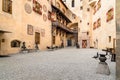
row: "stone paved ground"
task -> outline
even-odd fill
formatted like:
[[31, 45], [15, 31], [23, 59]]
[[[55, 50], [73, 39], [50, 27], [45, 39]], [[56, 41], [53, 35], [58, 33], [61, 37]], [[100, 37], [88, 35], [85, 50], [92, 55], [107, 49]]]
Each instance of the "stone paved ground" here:
[[[67, 48], [65, 49], [61, 49], [53, 51], [43, 51], [35, 53], [31, 53], [27, 54], [28, 53], [23, 54], [11, 55], [10, 57], [0, 58], [0, 80], [115, 80], [115, 62], [111, 62], [109, 58], [110, 57], [106, 57], [109, 59], [106, 62], [108, 63], [111, 73], [108, 77], [108, 75], [96, 74], [96, 70], [99, 60], [97, 59], [92, 58], [96, 53], [99, 50], [93, 49], [81, 49], [71, 48]], [[99, 51], [99, 53], [103, 53], [105, 52]]]

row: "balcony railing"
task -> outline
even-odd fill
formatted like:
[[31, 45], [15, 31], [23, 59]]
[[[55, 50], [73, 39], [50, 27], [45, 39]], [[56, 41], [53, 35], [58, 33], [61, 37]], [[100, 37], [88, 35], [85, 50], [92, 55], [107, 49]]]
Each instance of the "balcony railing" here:
[[69, 28], [65, 25], [57, 21], [53, 21], [55, 22], [52, 22], [52, 26], [58, 27], [66, 31], [66, 32], [73, 33], [78, 33], [78, 31], [77, 30], [73, 30]]
[[53, 5], [52, 6], [52, 11], [54, 11], [58, 14], [64, 17], [64, 18], [67, 22], [71, 22], [71, 21], [60, 9]]

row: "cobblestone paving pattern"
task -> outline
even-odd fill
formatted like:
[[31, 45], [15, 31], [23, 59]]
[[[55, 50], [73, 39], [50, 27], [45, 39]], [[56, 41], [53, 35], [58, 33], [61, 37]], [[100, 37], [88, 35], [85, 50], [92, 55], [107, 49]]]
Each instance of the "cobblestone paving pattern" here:
[[66, 48], [64, 49], [60, 49], [52, 51], [43, 51], [31, 53], [27, 53], [21, 54], [12, 55], [9, 57], [0, 58], [0, 80], [115, 80], [115, 67], [116, 63], [110, 61], [110, 57], [108, 56], [107, 55], [107, 60], [106, 62], [108, 63], [111, 73], [110, 75], [96, 74], [96, 69], [99, 62], [99, 60], [97, 59], [92, 58], [97, 52], [102, 53], [106, 53], [96, 49], [82, 49], [70, 48]]

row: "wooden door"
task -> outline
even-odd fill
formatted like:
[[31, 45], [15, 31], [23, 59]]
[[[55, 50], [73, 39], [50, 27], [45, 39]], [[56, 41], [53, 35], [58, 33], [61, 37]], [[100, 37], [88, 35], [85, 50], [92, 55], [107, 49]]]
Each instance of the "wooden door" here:
[[82, 48], [86, 48], [87, 46], [87, 40], [82, 40]]
[[40, 33], [36, 32], [35, 33], [35, 43], [40, 44]]

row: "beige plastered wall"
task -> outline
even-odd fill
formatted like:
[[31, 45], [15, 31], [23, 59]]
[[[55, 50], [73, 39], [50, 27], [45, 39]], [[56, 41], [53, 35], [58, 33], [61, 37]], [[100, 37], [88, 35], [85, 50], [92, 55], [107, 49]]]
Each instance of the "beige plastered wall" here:
[[[34, 12], [33, 9], [32, 12], [30, 14], [26, 13], [24, 8], [26, 3], [30, 5], [32, 10], [33, 2], [31, 1], [33, 0], [29, 1], [27, 0], [23, 0], [17, 1], [19, 0], [13, 0], [12, 5], [13, 3], [12, 8], [12, 14], [8, 14], [8, 13], [2, 11], [2, 0], [0, 0], [0, 29], [12, 32], [10, 33], [8, 33], [0, 34], [0, 39], [5, 39], [5, 42], [2, 42], [1, 45], [1, 52], [2, 50], [1, 54], [11, 54], [16, 53], [20, 51], [20, 48], [11, 48], [11, 46], [10, 42], [13, 40], [17, 40], [21, 41], [21, 43], [25, 41], [26, 43], [26, 47], [30, 46], [29, 48], [33, 49], [35, 45], [35, 32], [39, 32], [41, 35], [41, 29], [44, 29], [45, 31], [45, 36], [43, 37], [42, 38], [40, 34], [40, 44], [38, 45], [40, 49], [41, 50], [45, 50], [47, 45], [48, 46], [51, 45], [51, 21], [49, 21], [48, 18], [46, 22], [44, 21], [43, 20], [43, 14], [49, 15], [48, 14], [48, 13], [43, 11], [43, 8], [42, 11], [42, 15], [40, 15]], [[51, 12], [51, 8], [49, 2], [46, 0], [39, 0], [42, 6], [45, 5], [46, 5], [47, 9], [47, 11], [50, 10]], [[28, 24], [33, 26], [33, 35], [28, 35], [27, 32], [27, 26]]]
[[[97, 22], [97, 19], [101, 18], [101, 26], [98, 28], [94, 30], [93, 29], [92, 36], [93, 36], [92, 39], [93, 37], [92, 45], [95, 46], [94, 43], [95, 42], [96, 42], [98, 50], [99, 49], [106, 49], [106, 47], [111, 48], [113, 48], [113, 39], [115, 38], [116, 40], [116, 28], [115, 24], [116, 26], [115, 19], [115, 0], [108, 0], [110, 1], [106, 0], [101, 0], [101, 7], [95, 14], [94, 16], [93, 14], [93, 22], [92, 20], [93, 24], [96, 20]], [[106, 13], [107, 13], [109, 9], [110, 9], [113, 8], [114, 10], [114, 17], [111, 21], [107, 22], [106, 21]], [[111, 36], [111, 42], [109, 42], [109, 36]], [[97, 45], [96, 39], [98, 40], [98, 44]], [[109, 5], [106, 5], [107, 4]]]

